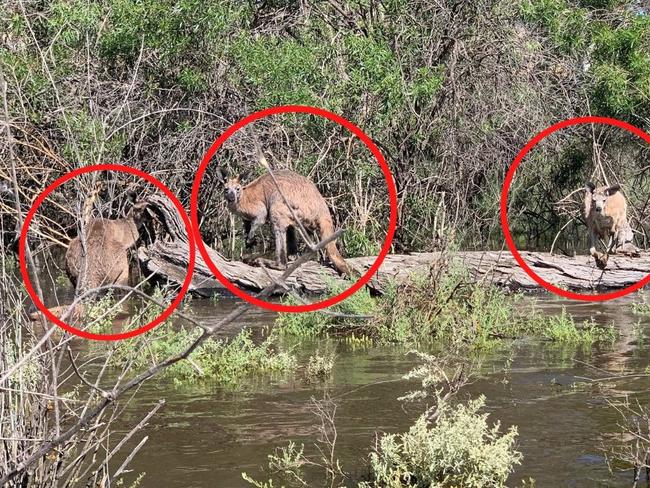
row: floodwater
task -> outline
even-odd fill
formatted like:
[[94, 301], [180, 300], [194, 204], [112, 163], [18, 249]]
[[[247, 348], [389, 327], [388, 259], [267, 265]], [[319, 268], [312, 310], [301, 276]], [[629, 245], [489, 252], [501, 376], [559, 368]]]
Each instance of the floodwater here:
[[[326, 383], [310, 384], [301, 372], [282, 378], [249, 381], [235, 391], [212, 385], [176, 386], [170, 381], [154, 379], [143, 385], [117, 429], [126, 433], [162, 398], [167, 403], [152, 419], [148, 427], [134, 437], [135, 444], [148, 434], [148, 444], [134, 457], [126, 484], [144, 471], [143, 487], [250, 487], [241, 477], [242, 472], [263, 480], [269, 452], [292, 441], [305, 444], [307, 454], [316, 455], [313, 443], [319, 439], [318, 422], [310, 406], [312, 398], [322, 399], [327, 391], [337, 405], [336, 416], [337, 439], [336, 454], [345, 469], [359, 481], [367, 472], [367, 458], [378, 432], [405, 432], [423, 408], [419, 405], [404, 406], [397, 398], [417, 386], [401, 378], [417, 362], [404, 349], [393, 347], [352, 348], [344, 342], [323, 339], [304, 343], [295, 352], [303, 361], [318, 348], [335, 348], [337, 356], [332, 378]], [[650, 318], [633, 314], [631, 305], [639, 296], [599, 304], [570, 302], [546, 296], [539, 298], [539, 306], [548, 314], [560, 313], [563, 306], [579, 321], [593, 317], [600, 324], [614, 323], [621, 333], [620, 340], [612, 347], [585, 351], [524, 339], [490, 352], [482, 364], [480, 378], [461, 392], [461, 399], [485, 394], [491, 421], [500, 421], [503, 429], [515, 424], [519, 430], [518, 447], [525, 459], [509, 480], [509, 486], [519, 486], [522, 480], [534, 479], [537, 487], [629, 487], [632, 483], [632, 471], [609, 472], [602, 445], [619, 439], [619, 417], [606, 400], [622, 400], [626, 394], [635, 394], [647, 404], [650, 378], [614, 379], [597, 386], [575, 387], [586, 378], [601, 378], [604, 370], [614, 374], [644, 370], [650, 363], [650, 353], [639, 338], [650, 333]], [[234, 300], [194, 300], [191, 305], [195, 317], [213, 324], [238, 303]], [[259, 333], [275, 319], [272, 313], [257, 311], [243, 321]], [[319, 471], [309, 472], [311, 486], [321, 486]]]

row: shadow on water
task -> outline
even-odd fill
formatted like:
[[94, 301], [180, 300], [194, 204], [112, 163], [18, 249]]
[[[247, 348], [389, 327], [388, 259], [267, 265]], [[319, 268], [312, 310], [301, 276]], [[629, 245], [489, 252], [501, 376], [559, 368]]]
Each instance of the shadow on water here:
[[[606, 404], [605, 398], [620, 399], [627, 393], [650, 391], [650, 378], [620, 380], [599, 389], [591, 386], [575, 387], [586, 378], [599, 376], [590, 365], [613, 373], [643, 370], [650, 362], [650, 352], [637, 343], [640, 331], [650, 332], [650, 319], [632, 313], [632, 304], [639, 296], [603, 303], [576, 303], [544, 296], [537, 303], [545, 314], [560, 314], [563, 307], [579, 322], [593, 318], [597, 324], [616, 324], [621, 337], [614, 347], [584, 351], [523, 339], [494, 351], [483, 364], [481, 377], [463, 393], [474, 397], [485, 393], [492, 421], [501, 420], [503, 428], [517, 424], [519, 431], [518, 447], [524, 453], [524, 462], [510, 479], [514, 487], [523, 479], [534, 478], [540, 487], [555, 486], [587, 487], [602, 486], [631, 486], [632, 471], [610, 474], [601, 446], [618, 432], [618, 414]], [[163, 379], [156, 379], [145, 384], [121, 421], [124, 431], [139, 421], [159, 399], [164, 398], [167, 404], [151, 421], [147, 430], [148, 444], [135, 458], [131, 466], [134, 476], [145, 471], [144, 486], [225, 487], [250, 486], [240, 478], [242, 470], [259, 479], [269, 453], [292, 440], [310, 446], [317, 436], [317, 422], [310, 409], [310, 397], [322, 398], [324, 386], [307, 383], [299, 372], [288, 378], [251, 382], [234, 391], [211, 385], [178, 387]], [[404, 409], [396, 398], [414, 387], [400, 378], [415, 362], [403, 349], [374, 347], [355, 351], [342, 342], [333, 344], [337, 351], [337, 361], [328, 388], [337, 405], [338, 455], [348, 471], [363, 477], [368, 453], [377, 432], [399, 432], [407, 429], [419, 412], [414, 408]], [[193, 314], [202, 321], [216, 323], [240, 302], [222, 298], [217, 304], [208, 300], [194, 300], [191, 305]], [[255, 309], [242, 321], [223, 332], [228, 335], [236, 333], [244, 325], [260, 331], [273, 322], [274, 314]], [[308, 357], [325, 340], [315, 340], [302, 344], [296, 352], [302, 359]]]

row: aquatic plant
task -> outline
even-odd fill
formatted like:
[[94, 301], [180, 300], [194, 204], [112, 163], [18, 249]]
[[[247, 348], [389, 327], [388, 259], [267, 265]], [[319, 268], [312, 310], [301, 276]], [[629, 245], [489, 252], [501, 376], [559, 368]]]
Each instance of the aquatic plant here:
[[[196, 348], [186, 361], [177, 362], [164, 371], [163, 376], [171, 378], [177, 385], [199, 381], [213, 381], [234, 387], [245, 377], [255, 374], [277, 374], [289, 372], [296, 367], [295, 357], [287, 352], [279, 351], [274, 338], [270, 337], [259, 343], [253, 341], [250, 330], [243, 330], [232, 339], [209, 338]], [[91, 346], [95, 352], [105, 352], [112, 367], [124, 367], [129, 366], [136, 371], [159, 363], [165, 358], [179, 354], [197, 339], [202, 332], [199, 327], [182, 325], [175, 327], [170, 320], [142, 335], [115, 343], [92, 342]], [[115, 306], [115, 300], [110, 293], [89, 305], [87, 315], [91, 320], [90, 330], [97, 333], [111, 332], [114, 320], [120, 309]], [[169, 304], [173, 296], [172, 292], [162, 288], [155, 288], [151, 295], [153, 301], [138, 307], [131, 315], [127, 329], [134, 329], [152, 321], [163, 311], [161, 305]], [[189, 312], [186, 301], [182, 307], [185, 312]]]
[[[287, 352], [278, 351], [273, 341], [268, 339], [257, 344], [253, 341], [250, 330], [243, 330], [231, 340], [210, 338], [204, 341], [189, 357], [187, 361], [179, 362], [166, 369], [163, 375], [171, 379], [179, 385], [198, 381], [213, 381], [234, 387], [238, 385], [242, 379], [253, 374], [279, 374], [289, 372], [296, 367], [295, 357]], [[132, 364], [133, 369], [145, 368], [157, 363], [165, 358], [179, 353], [189, 346], [202, 333], [196, 328], [187, 328], [183, 326], [170, 330], [170, 324], [163, 324], [145, 335], [118, 343], [111, 360], [114, 365]]]
[[[280, 313], [276, 319], [274, 333], [281, 335], [286, 335], [304, 338], [319, 336], [328, 332], [334, 332], [339, 333], [343, 332], [368, 334], [368, 325], [363, 318], [373, 317], [377, 310], [377, 303], [367, 289], [362, 289], [350, 297], [324, 311], [301, 313]], [[330, 282], [328, 286], [328, 294], [333, 295], [341, 293], [347, 285], [343, 285]], [[300, 303], [293, 296], [289, 295], [282, 302], [288, 304], [296, 304]]]
[[[506, 340], [528, 336], [560, 343], [579, 344], [586, 347], [599, 343], [611, 343], [618, 337], [613, 326], [601, 327], [590, 320], [579, 326], [564, 309], [560, 315], [547, 315], [537, 309], [532, 298], [525, 304], [523, 294], [508, 294], [505, 290], [486, 283], [476, 283], [461, 264], [451, 262], [434, 269], [429, 275], [415, 274], [400, 285], [393, 283], [388, 285], [383, 296], [375, 299], [364, 289], [328, 311], [303, 314], [278, 314], [276, 333], [301, 337], [311, 337], [333, 333], [372, 339], [375, 343], [412, 344], [440, 343], [457, 348], [487, 349]], [[369, 316], [371, 319], [361, 320], [359, 316]], [[340, 291], [333, 287], [332, 292]]]
[[545, 339], [555, 342], [574, 345], [591, 346], [597, 343], [613, 343], [618, 336], [618, 332], [613, 326], [605, 327], [598, 326], [593, 320], [587, 320], [583, 322], [582, 326], [578, 326], [575, 322], [574, 318], [563, 309], [559, 315], [550, 315], [540, 320], [539, 331], [540, 335]]
[[88, 325], [88, 331], [97, 334], [102, 334], [111, 333], [113, 322], [121, 310], [113, 296], [113, 294], [110, 290], [107, 294], [87, 304], [85, 308], [85, 319]]
[[310, 356], [307, 363], [306, 372], [307, 379], [310, 381], [324, 381], [330, 377], [335, 364], [335, 355], [332, 351], [327, 351], [322, 354], [318, 350], [316, 353]]
[[[452, 399], [468, 379], [469, 365], [450, 356], [440, 358], [415, 351], [422, 362], [406, 375], [404, 379], [418, 379], [422, 387], [401, 399], [407, 401], [433, 399], [433, 405], [420, 415], [410, 429], [402, 434], [383, 434], [369, 458], [369, 475], [365, 481], [358, 482], [357, 488], [400, 488], [405, 487], [438, 488], [465, 487], [470, 488], [503, 487], [514, 466], [521, 463], [522, 454], [514, 448], [518, 430], [514, 426], [501, 434], [499, 421], [490, 426], [487, 420], [488, 414], [480, 412], [486, 404], [483, 396], [464, 404], [453, 403]], [[269, 455], [269, 470], [276, 475], [267, 481], [258, 481], [243, 472], [242, 477], [256, 488], [273, 488], [276, 480], [283, 486], [311, 486], [303, 471], [308, 467], [323, 469], [323, 486], [343, 486], [343, 480], [350, 480], [351, 476], [343, 471], [334, 451], [336, 435], [334, 420], [335, 404], [328, 398], [322, 402], [311, 402], [319, 407], [314, 410], [319, 421], [322, 440], [315, 446], [321, 457], [320, 461], [306, 454], [304, 445], [298, 445], [292, 442]]]
[[641, 294], [641, 300], [632, 304], [632, 310], [635, 314], [644, 315], [650, 315], [650, 304], [646, 294]]

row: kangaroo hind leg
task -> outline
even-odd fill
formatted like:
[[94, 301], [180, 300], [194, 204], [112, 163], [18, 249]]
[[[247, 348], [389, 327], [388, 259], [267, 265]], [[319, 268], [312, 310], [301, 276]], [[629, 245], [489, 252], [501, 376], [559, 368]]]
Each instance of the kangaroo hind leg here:
[[287, 262], [287, 228], [282, 226], [274, 226], [273, 230], [275, 237], [275, 241], [276, 263], [279, 269], [283, 269], [286, 268]]
[[273, 226], [273, 232], [275, 236], [275, 262], [261, 257], [254, 259], [255, 264], [262, 265], [271, 268], [281, 270], [286, 269], [287, 263], [287, 228], [282, 226]]
[[297, 238], [296, 231], [294, 226], [289, 226], [286, 233], [287, 239], [286, 238], [287, 246], [287, 256], [289, 257], [298, 255], [298, 243]]

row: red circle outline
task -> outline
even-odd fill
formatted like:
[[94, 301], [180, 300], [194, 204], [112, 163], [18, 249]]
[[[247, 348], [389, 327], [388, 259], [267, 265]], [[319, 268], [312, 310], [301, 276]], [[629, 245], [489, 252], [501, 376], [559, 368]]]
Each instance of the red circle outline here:
[[[377, 271], [388, 253], [391, 247], [397, 223], [397, 192], [392, 174], [383, 156], [378, 148], [367, 135], [358, 127], [344, 118], [325, 109], [310, 106], [296, 105], [284, 105], [257, 111], [241, 119], [231, 126], [214, 142], [205, 155], [199, 167], [194, 180], [191, 196], [190, 213], [196, 243], [205, 262], [218, 280], [230, 291], [237, 296], [253, 304], [265, 309], [278, 312], [306, 312], [319, 310], [334, 305], [355, 293], [368, 282]], [[251, 123], [267, 116], [285, 113], [305, 113], [322, 117], [342, 125], [359, 138], [368, 147], [380, 166], [387, 184], [390, 206], [390, 212], [388, 229], [381, 251], [372, 265], [360, 279], [350, 287], [339, 294], [322, 301], [301, 305], [285, 305], [265, 301], [246, 293], [223, 276], [211, 260], [201, 236], [198, 219], [198, 197], [200, 184], [211, 158], [227, 139], [240, 129]]]
[[[116, 164], [99, 164], [76, 169], [60, 177], [47, 187], [36, 199], [26, 216], [21, 232], [19, 242], [19, 256], [20, 270], [28, 293], [37, 307], [52, 322], [71, 333], [84, 338], [107, 341], [119, 340], [134, 337], [150, 330], [166, 320], [182, 301], [190, 286], [195, 263], [194, 235], [191, 231], [191, 223], [181, 203], [171, 191], [161, 182], [151, 175], [138, 169]], [[178, 211], [184, 223], [188, 237], [190, 251], [187, 274], [179, 293], [167, 309], [163, 311], [159, 317], [141, 327], [127, 332], [112, 334], [97, 334], [78, 329], [64, 322], [51, 313], [40, 300], [31, 283], [25, 260], [25, 251], [27, 232], [29, 227], [36, 212], [45, 199], [52, 191], [66, 182], [80, 175], [97, 171], [112, 171], [125, 172], [144, 179], [158, 188], [170, 199]]]
[[638, 282], [625, 288], [607, 293], [592, 295], [582, 294], [562, 289], [546, 281], [536, 274], [520, 255], [512, 238], [508, 221], [508, 207], [507, 203], [510, 187], [516, 170], [526, 155], [544, 138], [555, 132], [568, 127], [584, 124], [595, 124], [610, 125], [624, 129], [643, 139], [646, 143], [650, 144], [650, 136], [642, 130], [626, 122], [613, 118], [597, 116], [585, 116], [565, 120], [551, 126], [539, 133], [525, 145], [515, 158], [505, 178], [501, 196], [500, 209], [501, 223], [507, 245], [516, 261], [533, 280], [548, 290], [558, 295], [575, 300], [590, 301], [605, 301], [621, 297], [638, 290], [650, 283], [650, 274]]

